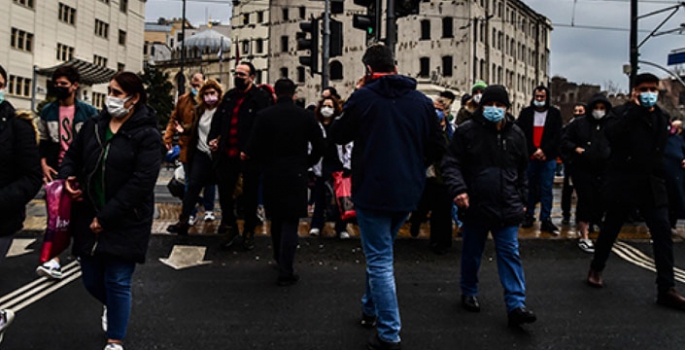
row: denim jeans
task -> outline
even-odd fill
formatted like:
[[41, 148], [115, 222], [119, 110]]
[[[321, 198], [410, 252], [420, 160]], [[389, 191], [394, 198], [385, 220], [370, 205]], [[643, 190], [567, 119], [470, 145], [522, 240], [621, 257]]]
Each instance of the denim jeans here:
[[525, 278], [518, 248], [518, 226], [491, 227], [478, 223], [465, 222], [463, 226], [463, 243], [461, 263], [461, 274], [460, 285], [464, 296], [476, 296], [478, 292], [478, 273], [488, 232], [492, 232], [495, 245], [498, 271], [501, 284], [504, 290], [505, 303], [508, 313], [517, 308], [525, 306]]
[[115, 258], [97, 256], [93, 257], [81, 257], [80, 262], [81, 266], [83, 283], [88, 292], [107, 307], [107, 338], [115, 340], [124, 340], [126, 333], [131, 311], [131, 283], [132, 277], [135, 267], [135, 263], [121, 261]]
[[389, 342], [400, 342], [399, 333], [401, 326], [395, 283], [393, 261], [393, 245], [399, 230], [409, 214], [408, 212], [388, 212], [362, 209], [357, 207], [356, 212], [361, 235], [361, 239], [367, 265], [366, 274], [366, 290], [362, 300], [362, 310], [364, 314], [371, 316], [377, 316], [377, 331], [380, 339]]
[[557, 164], [555, 160], [542, 161], [530, 160], [527, 170], [527, 174], [529, 187], [529, 196], [527, 206], [527, 211], [529, 216], [534, 217], [535, 211], [535, 207], [539, 200], [541, 204], [540, 215], [540, 220], [543, 221], [550, 219], [553, 201], [553, 183]]
[[[206, 211], [212, 211], [214, 210], [216, 194], [216, 185], [212, 184], [206, 184], [202, 189], [202, 196], [198, 196], [197, 200], [197, 204], [202, 205]], [[188, 193], [190, 183], [189, 179], [190, 177], [187, 171], [187, 167], [185, 163], [182, 163], [184, 171], [186, 177], [185, 182], [185, 192]], [[193, 206], [192, 213], [189, 215], [196, 216], [198, 211], [197, 207]], [[197, 151], [199, 155], [200, 151]], [[210, 167], [211, 165], [211, 159], [210, 161]]]

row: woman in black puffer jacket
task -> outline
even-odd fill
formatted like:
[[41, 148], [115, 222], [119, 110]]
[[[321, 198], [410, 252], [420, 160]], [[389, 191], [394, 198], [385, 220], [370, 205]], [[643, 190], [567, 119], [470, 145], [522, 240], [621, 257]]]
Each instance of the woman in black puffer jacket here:
[[154, 190], [161, 163], [160, 152], [162, 144], [154, 111], [146, 105], [146, 95], [141, 79], [133, 73], [121, 72], [114, 76], [109, 85], [106, 109], [98, 116], [86, 122], [64, 158], [59, 177], [67, 179], [67, 189], [76, 201], [72, 208], [71, 231], [74, 239], [73, 253], [80, 258], [84, 284], [87, 290], [106, 307], [102, 325], [106, 329], [108, 341], [107, 350], [120, 350], [127, 329], [131, 305], [131, 278], [136, 264], [144, 262], [150, 236], [154, 210]]

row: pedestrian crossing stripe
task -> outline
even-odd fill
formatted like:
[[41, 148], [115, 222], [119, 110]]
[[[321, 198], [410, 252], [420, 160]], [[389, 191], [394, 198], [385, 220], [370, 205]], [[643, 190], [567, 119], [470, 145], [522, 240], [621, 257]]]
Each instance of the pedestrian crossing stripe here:
[[[617, 241], [614, 245], [612, 249], [613, 252], [623, 259], [635, 265], [656, 273], [656, 268], [654, 260], [635, 247], [623, 242]], [[674, 276], [676, 280], [682, 283], [685, 283], [685, 272], [681, 269], [674, 267]]]

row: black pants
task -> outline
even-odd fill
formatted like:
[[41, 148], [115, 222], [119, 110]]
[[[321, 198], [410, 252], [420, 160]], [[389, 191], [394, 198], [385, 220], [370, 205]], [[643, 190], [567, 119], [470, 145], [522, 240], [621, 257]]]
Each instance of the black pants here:
[[236, 158], [229, 158], [224, 155], [219, 155], [217, 166], [217, 182], [219, 194], [219, 200], [222, 211], [221, 226], [237, 227], [237, 220], [235, 212], [235, 201], [233, 195], [239, 178], [242, 173], [243, 176], [243, 199], [245, 215], [244, 233], [253, 233], [257, 224], [258, 219], [256, 215], [258, 203], [259, 183], [259, 170], [253, 162], [247, 161], [243, 162]]
[[347, 228], [347, 222], [342, 220], [339, 209], [336, 204], [335, 208], [330, 208], [329, 203], [335, 199], [330, 197], [336, 195], [330, 191], [327, 183], [332, 180], [331, 176], [326, 177], [322, 176], [316, 179], [315, 186], [311, 196], [314, 198], [314, 211], [311, 222], [311, 228], [318, 228], [323, 234], [323, 229], [326, 220], [324, 218], [329, 212], [333, 217], [326, 217], [330, 221], [334, 221], [336, 233], [338, 235]]
[[412, 214], [410, 220], [411, 226], [420, 225], [430, 211], [430, 242], [431, 246], [439, 248], [448, 248], [452, 246], [453, 235], [452, 234], [452, 201], [448, 193], [447, 186], [428, 181], [426, 184], [423, 195], [417, 208]]
[[298, 243], [298, 238], [299, 218], [277, 218], [275, 217], [271, 219], [271, 234], [274, 260], [278, 262], [279, 268], [279, 274], [282, 276], [291, 276], [294, 272], [294, 259]]
[[186, 180], [188, 183], [187, 189], [183, 199], [183, 203], [181, 215], [181, 220], [186, 220], [191, 215], [196, 203], [198, 203], [198, 198], [200, 197], [200, 193], [205, 186], [213, 184], [214, 180], [212, 169], [212, 161], [209, 155], [200, 151], [195, 151], [190, 167], [185, 168], [189, 170], [189, 172], [186, 176]]
[[562, 194], [561, 205], [563, 216], [565, 218], [570, 218], [572, 201], [572, 197], [574, 189], [574, 185], [571, 185], [570, 178], [570, 168], [565, 171], [562, 190]]
[[604, 209], [603, 200], [601, 192], [603, 181], [601, 176], [588, 172], [576, 170], [573, 174], [572, 178], [578, 199], [576, 210], [576, 221], [600, 224], [602, 221]]
[[[660, 293], [674, 286], [674, 268], [673, 245], [668, 216], [668, 207], [655, 208], [657, 209], [641, 208], [640, 211], [645, 219], [653, 241], [653, 248], [657, 274], [656, 282]], [[625, 221], [633, 210], [633, 207], [623, 207], [611, 207], [607, 210], [606, 217], [603, 228], [600, 233], [595, 248], [595, 253], [591, 265], [592, 270], [602, 271], [605, 266], [613, 245]]]

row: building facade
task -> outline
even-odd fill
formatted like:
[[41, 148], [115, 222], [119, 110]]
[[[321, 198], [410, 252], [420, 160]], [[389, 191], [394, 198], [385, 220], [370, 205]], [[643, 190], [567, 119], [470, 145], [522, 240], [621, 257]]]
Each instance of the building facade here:
[[[273, 83], [275, 80], [271, 78], [269, 67], [270, 66], [269, 55], [271, 51], [270, 44], [270, 25], [272, 22], [272, 12], [277, 10], [277, 0], [271, 1], [273, 10], [270, 9], [268, 1], [249, 0], [233, 2], [233, 14], [231, 20], [231, 31], [230, 35], [232, 44], [232, 48], [228, 60], [228, 65], [231, 71], [233, 71], [237, 62], [243, 60], [251, 62], [255, 66], [256, 74], [255, 84], [268, 83]], [[232, 88], [232, 79], [228, 79], [225, 85]]]
[[[143, 35], [145, 11], [145, 0], [60, 0], [50, 1], [28, 0], [5, 0], [0, 13], [0, 61], [6, 69], [10, 77], [7, 91], [9, 100], [18, 108], [30, 108], [45, 97], [51, 87], [49, 74], [41, 73], [69, 61], [79, 62], [81, 67], [103, 72], [121, 70], [140, 72], [143, 66]], [[101, 108], [106, 94], [106, 82], [92, 85], [81, 83], [79, 97]]]

